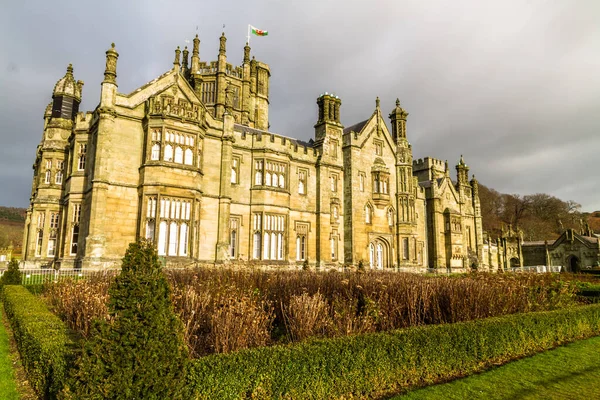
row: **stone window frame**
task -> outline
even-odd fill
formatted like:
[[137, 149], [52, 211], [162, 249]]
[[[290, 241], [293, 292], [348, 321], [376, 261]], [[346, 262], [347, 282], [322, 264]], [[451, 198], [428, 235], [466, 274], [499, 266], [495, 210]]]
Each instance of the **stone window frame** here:
[[375, 155], [378, 156], [382, 156], [383, 154], [383, 141], [375, 139], [374, 138], [373, 142], [375, 149]]
[[336, 173], [331, 173], [330, 176], [330, 186], [331, 192], [336, 193], [338, 190], [339, 175]]
[[79, 144], [78, 151], [78, 166], [77, 170], [80, 171], [84, 171], [85, 169], [87, 153], [87, 144], [85, 143], [77, 143]]
[[296, 241], [296, 261], [305, 261], [308, 257], [308, 238], [310, 230], [310, 223], [305, 221], [295, 221]]
[[[308, 192], [308, 182], [309, 170], [306, 168], [298, 168], [298, 194], [304, 196], [306, 196]], [[303, 185], [303, 189], [301, 192], [301, 186], [300, 188], [301, 183]]]
[[236, 215], [230, 215], [229, 227], [229, 255], [231, 259], [239, 259], [240, 239], [240, 232], [242, 224], [242, 216]]
[[168, 257], [189, 257], [190, 245], [190, 233], [193, 222], [192, 214], [193, 200], [189, 198], [177, 197], [178, 196], [149, 195], [146, 199], [146, 214], [148, 215], [148, 206], [151, 198], [156, 198], [156, 204], [155, 215], [147, 217], [147, 224], [153, 217], [155, 220], [155, 232], [154, 236], [158, 255]]
[[[253, 164], [253, 186], [268, 189], [274, 189], [287, 190], [289, 186], [289, 179], [288, 175], [289, 169], [289, 163], [269, 158], [255, 158]], [[273, 179], [275, 175], [276, 179]]]
[[253, 250], [252, 248], [253, 259], [259, 260], [282, 261], [286, 259], [287, 224], [286, 215], [282, 214], [263, 212], [259, 212], [252, 215], [253, 223]]
[[234, 155], [232, 156], [231, 167], [231, 172], [230, 183], [233, 185], [239, 185], [240, 183], [240, 172], [241, 168], [242, 158], [240, 155]]

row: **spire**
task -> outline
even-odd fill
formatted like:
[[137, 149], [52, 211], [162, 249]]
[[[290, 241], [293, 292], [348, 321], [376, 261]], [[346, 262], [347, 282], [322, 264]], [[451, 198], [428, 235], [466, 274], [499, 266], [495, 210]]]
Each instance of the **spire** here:
[[116, 73], [118, 54], [115, 49], [115, 44], [111, 42], [111, 48], [106, 51], [106, 67], [104, 75], [104, 79], [103, 83], [111, 83], [116, 85], [116, 81], [117, 73]]
[[249, 62], [250, 60], [250, 49], [249, 44], [247, 41], [246, 44], [244, 47], [244, 55], [243, 62], [244, 64]]
[[219, 55], [223, 54], [224, 56], [226, 52], [226, 38], [224, 32], [222, 32], [222, 34], [220, 38]]

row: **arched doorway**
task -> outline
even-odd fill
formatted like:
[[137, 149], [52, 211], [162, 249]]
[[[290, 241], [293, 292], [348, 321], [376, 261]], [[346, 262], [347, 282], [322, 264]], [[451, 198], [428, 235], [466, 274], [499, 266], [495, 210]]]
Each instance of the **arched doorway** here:
[[520, 260], [518, 258], [514, 257], [510, 259], [510, 268], [519, 268], [520, 266]]
[[567, 258], [567, 265], [568, 271], [576, 273], [580, 272], [580, 262], [579, 258], [574, 255], [572, 255]]
[[369, 264], [370, 268], [375, 269], [382, 269], [388, 266], [389, 260], [389, 247], [386, 241], [380, 239], [376, 239], [369, 244]]

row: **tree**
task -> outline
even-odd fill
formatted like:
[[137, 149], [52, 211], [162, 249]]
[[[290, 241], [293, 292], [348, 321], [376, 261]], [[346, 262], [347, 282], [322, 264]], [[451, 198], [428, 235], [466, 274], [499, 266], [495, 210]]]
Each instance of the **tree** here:
[[21, 272], [19, 270], [19, 264], [16, 259], [12, 258], [8, 265], [8, 268], [3, 275], [0, 281], [0, 285], [20, 285], [22, 282]]
[[184, 385], [188, 360], [188, 351], [183, 339], [183, 326], [174, 312], [170, 297], [170, 288], [161, 268], [155, 249], [150, 242], [131, 243], [123, 259], [121, 272], [109, 289], [110, 298], [109, 305], [110, 321], [96, 321], [92, 336], [86, 345], [74, 370], [74, 377], [65, 392], [65, 397], [73, 399], [181, 399], [186, 398]]

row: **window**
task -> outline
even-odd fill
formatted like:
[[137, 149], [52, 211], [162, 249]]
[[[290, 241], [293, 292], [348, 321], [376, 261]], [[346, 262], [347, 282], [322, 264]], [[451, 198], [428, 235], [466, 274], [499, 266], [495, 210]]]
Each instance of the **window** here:
[[383, 143], [378, 141], [376, 141], [375, 143], [374, 141], [375, 149], [375, 154], [378, 156], [382, 156], [383, 150], [382, 152], [383, 147]]
[[147, 198], [146, 211], [146, 236], [145, 234], [146, 239], [154, 241], [155, 232], [156, 226], [156, 215], [157, 201], [157, 197], [152, 196]]
[[230, 258], [234, 259], [238, 258], [238, 249], [239, 245], [238, 240], [239, 236], [238, 234], [240, 226], [240, 219], [236, 217], [230, 219], [230, 243], [229, 252]]
[[372, 209], [369, 204], [365, 208], [365, 221], [367, 224], [371, 224], [372, 222]]
[[175, 152], [174, 161], [176, 163], [183, 164], [183, 149], [179, 146], [175, 148]]
[[359, 190], [362, 192], [364, 192], [365, 186], [364, 188], [365, 179], [365, 175], [363, 173], [359, 173]]
[[45, 175], [45, 182], [46, 184], [50, 184], [51, 178], [51, 172], [50, 170], [46, 170]]
[[72, 229], [71, 246], [70, 256], [71, 255], [77, 255], [78, 247], [78, 243], [79, 225], [74, 225]]
[[332, 208], [332, 217], [334, 221], [337, 221], [339, 216], [339, 212], [338, 207], [337, 205], [333, 205]]
[[152, 145], [151, 160], [159, 160], [160, 158], [160, 145], [159, 143], [155, 143]]
[[81, 171], [85, 170], [86, 157], [87, 149], [87, 144], [80, 143], [79, 146], [78, 166], [78, 170]]
[[168, 143], [165, 147], [164, 156], [164, 160], [167, 161], [172, 162], [173, 160], [173, 147], [169, 144]]
[[231, 172], [231, 183], [234, 184], [238, 184], [239, 182], [239, 176], [240, 160], [238, 157], [234, 157], [233, 159], [232, 157]]
[[373, 175], [373, 192], [376, 193], [384, 194], [388, 194], [389, 176], [385, 174], [378, 172], [374, 172]]
[[51, 213], [51, 217], [50, 226], [51, 229], [57, 229], [59, 225], [59, 213]]
[[38, 215], [37, 223], [37, 227], [40, 229], [44, 227], [45, 219], [45, 212], [39, 212]]
[[57, 171], [55, 177], [55, 183], [58, 184], [62, 184], [63, 180], [63, 173], [64, 165], [64, 161], [57, 161], [56, 166], [57, 164]]
[[[158, 255], [165, 256], [188, 256], [189, 232], [189, 222], [191, 218], [191, 201], [164, 197], [160, 199], [160, 207], [158, 241], [157, 245], [158, 251]], [[156, 223], [153, 219], [156, 215], [156, 197], [149, 197], [147, 200], [148, 204], [147, 209], [147, 222], [151, 221], [155, 227]]]
[[302, 169], [298, 171], [298, 193], [301, 194], [306, 194], [307, 176], [307, 170]]
[[192, 149], [188, 148], [185, 150], [184, 163], [186, 165], [193, 165], [193, 153]]
[[402, 239], [403, 246], [401, 247], [403, 248], [402, 257], [404, 260], [408, 260], [409, 258], [409, 239], [405, 237], [405, 238]]
[[55, 230], [51, 230], [50, 232], [48, 244], [47, 255], [51, 257], [55, 255], [55, 251], [57, 236], [57, 231]]
[[286, 188], [286, 176], [287, 166], [286, 164], [270, 161], [257, 160], [255, 163], [255, 185], [261, 185], [282, 188]]
[[330, 238], [331, 256], [331, 260], [333, 261], [337, 260], [337, 256], [338, 250], [337, 251], [338, 243], [338, 237], [334, 235]]
[[37, 239], [35, 254], [37, 257], [41, 256], [43, 241], [43, 230], [39, 230], [38, 232]]
[[202, 102], [205, 104], [211, 104], [215, 102], [215, 90], [216, 86], [214, 81], [212, 82], [206, 82], [202, 84]]
[[337, 192], [338, 181], [338, 177], [336, 174], [332, 174], [330, 177], [331, 189], [332, 192]]
[[330, 145], [330, 153], [332, 158], [337, 158], [338, 156], [338, 141], [336, 140], [331, 140]]
[[296, 245], [296, 259], [299, 261], [304, 261], [306, 258], [306, 235], [299, 235], [297, 236]]
[[70, 255], [77, 255], [78, 247], [79, 224], [80, 220], [81, 212], [81, 204], [75, 203], [74, 205], [73, 203], [72, 225], [71, 240], [71, 244]]
[[267, 260], [283, 260], [284, 256], [285, 241], [285, 217], [280, 215], [266, 214], [254, 214], [253, 217], [254, 242], [253, 257], [258, 260], [262, 254], [262, 259]]
[[388, 223], [389, 227], [393, 227], [394, 221], [394, 217], [392, 208], [389, 208], [387, 214]]

